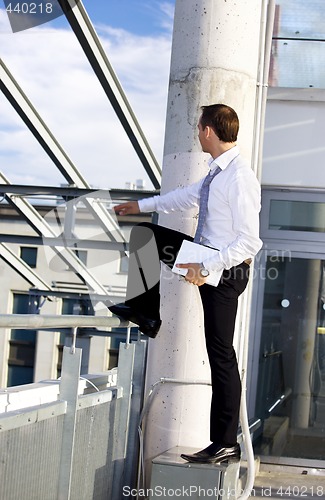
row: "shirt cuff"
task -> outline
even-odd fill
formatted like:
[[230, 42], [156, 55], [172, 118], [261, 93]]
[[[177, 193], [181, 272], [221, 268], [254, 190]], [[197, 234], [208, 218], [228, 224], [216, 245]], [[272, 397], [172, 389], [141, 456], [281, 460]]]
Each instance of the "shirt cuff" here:
[[220, 271], [224, 269], [224, 265], [221, 259], [221, 258], [220, 254], [217, 254], [217, 255], [206, 259], [202, 262], [203, 266], [210, 272], [216, 271]]
[[138, 200], [138, 204], [140, 212], [151, 212], [156, 211], [156, 208], [155, 197], [149, 197], [151, 198], [142, 199]]

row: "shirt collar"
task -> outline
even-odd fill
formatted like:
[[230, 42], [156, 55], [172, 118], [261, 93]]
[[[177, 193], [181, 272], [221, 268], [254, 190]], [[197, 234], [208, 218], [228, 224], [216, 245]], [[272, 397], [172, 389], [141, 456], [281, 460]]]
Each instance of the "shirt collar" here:
[[230, 162], [236, 158], [239, 154], [239, 149], [237, 145], [224, 152], [221, 155], [214, 159], [211, 157], [209, 160], [209, 166], [211, 173], [219, 166], [222, 170], [226, 169]]

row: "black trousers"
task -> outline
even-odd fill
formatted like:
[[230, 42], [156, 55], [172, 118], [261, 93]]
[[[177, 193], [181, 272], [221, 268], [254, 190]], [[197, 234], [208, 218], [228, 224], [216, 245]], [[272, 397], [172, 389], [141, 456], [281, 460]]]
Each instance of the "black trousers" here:
[[[247, 285], [249, 274], [249, 264], [243, 263], [228, 270], [225, 270], [217, 287], [206, 284], [200, 286], [199, 290], [203, 308], [206, 345], [211, 371], [212, 393], [210, 417], [210, 441], [226, 446], [231, 446], [236, 443], [238, 426], [241, 392], [241, 385], [236, 356], [233, 346], [234, 329], [239, 295], [243, 292]], [[153, 319], [159, 318], [160, 302], [159, 284], [160, 272], [160, 260], [172, 268], [183, 239], [193, 241], [192, 237], [164, 227], [148, 223], [142, 223], [132, 228], [130, 240], [130, 259], [126, 303], [133, 307], [146, 316]]]

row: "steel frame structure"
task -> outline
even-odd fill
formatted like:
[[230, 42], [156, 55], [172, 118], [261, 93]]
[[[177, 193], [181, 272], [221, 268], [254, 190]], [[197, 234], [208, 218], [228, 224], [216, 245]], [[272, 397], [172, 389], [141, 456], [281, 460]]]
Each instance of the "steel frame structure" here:
[[160, 186], [161, 180], [161, 169], [154, 155], [136, 118], [119, 81], [106, 55], [101, 43], [93, 26], [81, 1], [69, 0], [57, 0], [66, 16], [66, 17], [93, 69], [99, 81], [130, 140], [150, 179], [157, 190]]
[[[102, 192], [99, 197], [73, 163], [16, 81], [2, 60], [0, 58], [0, 89], [50, 158], [70, 185], [66, 189], [66, 198], [63, 192], [66, 188], [60, 188], [62, 197], [67, 199], [71, 196], [71, 189], [81, 190], [83, 202], [111, 240], [111, 247], [121, 251], [127, 248], [124, 236], [117, 223], [107, 210], [102, 200]], [[145, 137], [101, 44], [99, 39], [81, 1], [67, 0], [58, 0], [66, 17], [122, 125], [155, 188], [160, 188], [161, 169]], [[19, 195], [19, 186], [10, 191], [10, 182], [0, 171], [0, 181], [3, 186], [2, 192], [7, 201], [20, 213], [40, 237], [34, 237], [33, 243], [50, 245], [68, 265], [72, 268], [94, 293], [104, 296], [109, 294], [105, 287], [94, 277], [69, 246], [75, 246], [76, 242], [71, 231], [73, 224], [72, 220], [69, 234], [62, 248], [62, 238], [58, 238], [53, 230], [29, 202]], [[35, 287], [50, 291], [51, 287], [5, 245], [1, 243], [0, 254], [13, 268]], [[34, 192], [44, 191], [44, 187], [32, 187]], [[32, 241], [30, 237], [21, 237], [18, 241]], [[8, 235], [4, 235], [3, 241], [12, 241]]]

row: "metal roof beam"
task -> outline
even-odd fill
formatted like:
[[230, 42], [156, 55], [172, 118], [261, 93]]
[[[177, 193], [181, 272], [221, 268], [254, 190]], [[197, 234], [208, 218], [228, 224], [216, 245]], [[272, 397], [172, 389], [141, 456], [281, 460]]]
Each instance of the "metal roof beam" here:
[[42, 196], [60, 197], [65, 200], [77, 198], [82, 196], [86, 196], [89, 198], [96, 198], [100, 197], [100, 201], [128, 200], [130, 199], [135, 200], [141, 197], [141, 198], [150, 197], [159, 193], [159, 191], [140, 190], [140, 191], [133, 189], [120, 189], [116, 188], [99, 190], [94, 188], [81, 188], [70, 186], [61, 187], [53, 186], [35, 186], [19, 184], [10, 184], [10, 189], [5, 185], [0, 185], [0, 194], [5, 195], [9, 190], [11, 194], [15, 194], [27, 197]]
[[[91, 290], [99, 294], [107, 294], [106, 288], [100, 283], [80, 260], [72, 250], [64, 246], [64, 238], [61, 238], [62, 244], [53, 248], [63, 261], [73, 268], [76, 273], [81, 277], [81, 279], [87, 283]], [[51, 227], [28, 201], [14, 195], [7, 194], [6, 199], [15, 207], [34, 229], [37, 233], [46, 237], [57, 237], [57, 236]], [[0, 171], [0, 181], [9, 184], [9, 182]]]
[[[49, 129], [25, 94], [9, 71], [2, 60], [0, 58], [0, 88], [21, 118], [28, 127], [53, 162], [70, 184], [74, 184], [76, 187], [90, 189], [91, 187], [84, 178], [70, 159]], [[102, 204], [94, 198], [90, 200], [84, 199], [83, 202], [91, 211], [104, 229], [114, 240], [121, 241], [125, 240], [124, 236], [117, 223]]]
[[[79, 250], [86, 249], [110, 250], [124, 252], [128, 250], [128, 244], [126, 243], [102, 241], [100, 240], [82, 240], [75, 238], [64, 238], [65, 247]], [[47, 237], [23, 235], [10, 233], [11, 234], [0, 233], [0, 241], [15, 244], [46, 246], [53, 247], [62, 245], [62, 237]]]
[[69, 0], [58, 0], [65, 15], [93, 69], [132, 144], [150, 179], [156, 189], [160, 188], [161, 180], [161, 169], [152, 151], [129, 103], [120, 83], [109, 61], [93, 26], [81, 1]]
[[[74, 199], [82, 196], [86, 196], [89, 198], [98, 198], [98, 189], [90, 188], [79, 188], [72, 186], [61, 187], [53, 186], [40, 186], [22, 185], [10, 184], [10, 187], [0, 184], [0, 194], [5, 195], [9, 190], [11, 194], [16, 194], [21, 196], [30, 197], [43, 196], [60, 197], [65, 200], [70, 199]], [[101, 201], [105, 199], [108, 203], [111, 199], [110, 190], [100, 190]]]

